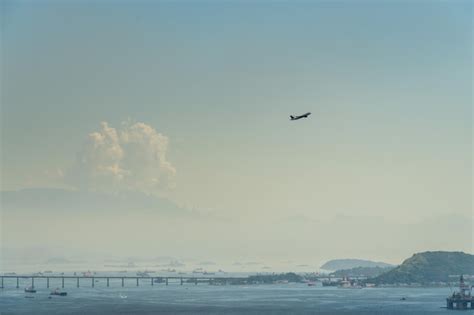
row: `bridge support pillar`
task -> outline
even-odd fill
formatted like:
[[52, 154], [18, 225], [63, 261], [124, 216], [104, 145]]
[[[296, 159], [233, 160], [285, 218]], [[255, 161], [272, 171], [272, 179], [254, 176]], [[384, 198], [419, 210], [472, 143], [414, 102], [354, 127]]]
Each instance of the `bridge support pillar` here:
[[109, 287], [109, 278], [107, 276], [107, 287]]
[[124, 278], [122, 276], [122, 287], [124, 287]]
[[5, 287], [4, 286], [4, 279], [5, 278], [1, 277], [1, 288]]
[[49, 276], [47, 279], [47, 288], [49, 288]]
[[[62, 288], [64, 288], [64, 277], [62, 277]], [[48, 289], [49, 287], [49, 277], [48, 279]]]
[[196, 277], [195, 279], [195, 285], [199, 284], [198, 283], [198, 279]]
[[34, 288], [34, 277], [32, 277], [32, 282], [31, 287]]
[[166, 278], [166, 285], [168, 285], [168, 278]]
[[77, 287], [78, 289], [80, 285], [79, 284], [79, 277], [77, 277]]
[[151, 286], [155, 285], [154, 284], [154, 280], [152, 276], [151, 281]]
[[183, 278], [181, 276], [180, 281], [180, 285], [183, 285]]
[[19, 288], [19, 279], [17, 276], [16, 280], [17, 278], [16, 288]]
[[139, 286], [139, 278], [136, 278], [136, 286]]

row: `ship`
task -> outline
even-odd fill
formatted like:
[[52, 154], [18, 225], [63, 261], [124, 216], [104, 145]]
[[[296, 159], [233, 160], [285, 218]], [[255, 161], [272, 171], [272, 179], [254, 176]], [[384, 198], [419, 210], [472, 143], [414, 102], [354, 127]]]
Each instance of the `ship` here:
[[326, 280], [322, 282], [322, 286], [326, 287], [327, 286], [338, 286], [340, 282], [338, 281]]
[[36, 290], [31, 286], [27, 287], [23, 290], [27, 293], [36, 293]]
[[338, 287], [340, 288], [349, 289], [359, 289], [363, 287], [358, 284], [357, 284], [355, 280], [352, 280], [347, 277], [344, 277], [340, 282]]
[[88, 272], [82, 272], [84, 278], [85, 277], [92, 277], [93, 275], [94, 274], [90, 271], [86, 271]]
[[50, 295], [66, 296], [67, 296], [67, 292], [63, 291], [60, 291], [59, 288], [57, 288], [51, 292]]
[[452, 295], [447, 298], [447, 309], [454, 310], [465, 310], [469, 308], [474, 309], [474, 297], [472, 294], [472, 286], [465, 283], [463, 275], [461, 274], [459, 284], [459, 292], [453, 292]]

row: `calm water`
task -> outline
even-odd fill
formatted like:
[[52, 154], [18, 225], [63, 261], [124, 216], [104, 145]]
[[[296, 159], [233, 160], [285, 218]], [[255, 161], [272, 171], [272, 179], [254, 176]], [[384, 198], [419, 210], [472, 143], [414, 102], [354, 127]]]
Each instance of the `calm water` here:
[[[303, 284], [260, 285], [244, 286], [212, 286], [205, 284], [186, 284], [182, 286], [175, 284], [165, 285], [161, 284], [153, 286], [147, 281], [136, 287], [134, 280], [129, 280], [125, 288], [121, 287], [120, 280], [111, 280], [111, 287], [107, 288], [104, 279], [97, 283], [95, 288], [90, 288], [90, 281], [85, 281], [80, 288], [75, 288], [75, 280], [67, 280], [65, 289], [68, 293], [67, 297], [54, 296], [48, 300], [50, 290], [38, 279], [35, 284], [38, 291], [33, 298], [26, 298], [23, 289], [15, 289], [15, 280], [11, 279], [11, 283], [5, 282], [5, 289], [0, 289], [0, 314], [156, 314], [324, 314], [450, 314], [459, 312], [445, 310], [445, 299], [451, 290], [447, 288], [386, 288], [346, 289], [315, 287], [309, 287]], [[60, 286], [60, 280], [51, 280], [51, 287]], [[474, 311], [465, 311], [461, 314], [474, 314]], [[25, 279], [22, 288], [29, 284]], [[399, 299], [406, 297], [405, 302]]]

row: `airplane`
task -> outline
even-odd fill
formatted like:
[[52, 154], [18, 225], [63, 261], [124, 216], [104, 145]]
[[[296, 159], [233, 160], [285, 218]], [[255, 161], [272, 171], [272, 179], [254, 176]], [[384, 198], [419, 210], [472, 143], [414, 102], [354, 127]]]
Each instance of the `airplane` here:
[[290, 115], [290, 120], [298, 120], [302, 118], [308, 118], [309, 114], [310, 116], [311, 114], [312, 113], [308, 112], [302, 115], [296, 116]]

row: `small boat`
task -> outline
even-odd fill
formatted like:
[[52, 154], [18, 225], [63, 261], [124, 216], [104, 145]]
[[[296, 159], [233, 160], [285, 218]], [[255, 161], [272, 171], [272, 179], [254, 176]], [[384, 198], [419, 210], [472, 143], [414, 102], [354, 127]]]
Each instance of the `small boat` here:
[[63, 291], [60, 291], [58, 287], [57, 289], [53, 290], [50, 294], [51, 295], [66, 296], [67, 296], [67, 292]]
[[316, 286], [316, 283], [314, 282], [308, 282], [307, 285], [310, 286]]
[[31, 286], [27, 287], [23, 290], [27, 293], [36, 293], [36, 290]]
[[163, 278], [154, 278], [153, 282], [156, 283], [163, 283], [164, 282]]
[[355, 280], [352, 280], [348, 277], [344, 277], [342, 281], [339, 282], [339, 284], [338, 288], [349, 289], [362, 289], [362, 286], [358, 284]]

